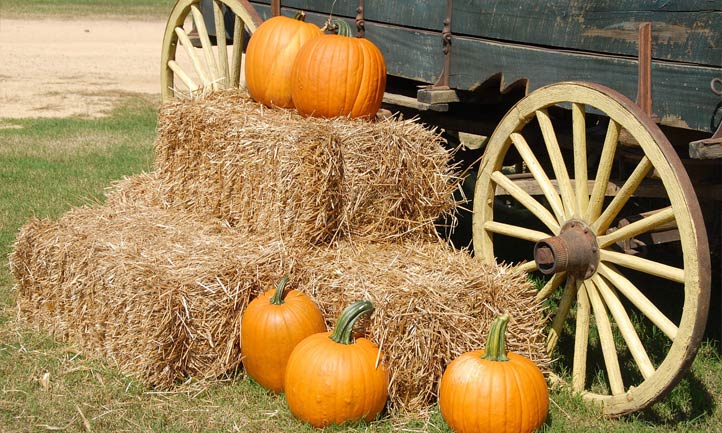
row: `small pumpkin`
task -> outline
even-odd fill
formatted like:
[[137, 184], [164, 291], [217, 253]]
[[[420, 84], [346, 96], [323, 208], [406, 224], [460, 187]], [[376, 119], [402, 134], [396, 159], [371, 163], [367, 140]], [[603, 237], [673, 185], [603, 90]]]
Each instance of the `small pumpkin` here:
[[367, 39], [352, 37], [350, 25], [342, 20], [335, 20], [339, 30], [337, 34], [325, 34], [308, 42], [299, 51], [292, 69], [291, 88], [293, 103], [301, 115], [330, 118], [338, 116], [362, 117], [373, 118], [381, 105], [386, 83], [386, 67], [384, 59], [379, 49]]
[[505, 333], [509, 318], [508, 313], [498, 317], [492, 322], [488, 339], [486, 349], [464, 353], [449, 364], [442, 377], [439, 392], [439, 405], [442, 416], [450, 427], [457, 433], [476, 433], [487, 432], [510, 433], [528, 433], [538, 429], [545, 421], [549, 405], [549, 400], [547, 384], [539, 368], [529, 359], [512, 352], [506, 352]]
[[277, 393], [282, 392], [287, 360], [294, 347], [307, 336], [326, 331], [326, 326], [320, 310], [308, 296], [296, 290], [284, 291], [290, 278], [286, 276], [272, 289], [267, 291], [250, 302], [241, 319], [241, 347], [242, 361], [247, 374], [262, 386]]
[[274, 106], [288, 108], [293, 108], [291, 93], [291, 71], [297, 54], [300, 48], [310, 40], [323, 34], [319, 27], [313, 24], [304, 22], [305, 14], [300, 13], [294, 18], [282, 16], [277, 16], [264, 21], [253, 34], [249, 41], [245, 58], [245, 72], [246, 86], [251, 97], [255, 100], [267, 106]]
[[339, 317], [333, 332], [318, 333], [308, 337], [299, 343], [289, 357], [286, 371], [285, 390], [288, 405], [294, 416], [316, 427], [324, 427], [329, 425], [361, 420], [371, 421], [378, 415], [385, 405], [388, 395], [389, 374], [383, 363], [379, 347], [366, 338], [358, 338], [352, 341], [352, 327], [361, 316], [373, 313], [374, 307], [370, 301], [359, 301], [346, 308]]

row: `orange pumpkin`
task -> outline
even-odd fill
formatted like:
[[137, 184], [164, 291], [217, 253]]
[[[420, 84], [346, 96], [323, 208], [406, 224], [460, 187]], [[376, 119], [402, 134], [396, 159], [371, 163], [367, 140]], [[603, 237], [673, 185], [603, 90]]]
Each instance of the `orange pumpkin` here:
[[380, 50], [371, 42], [366, 39], [351, 37], [350, 27], [344, 20], [336, 20], [340, 34], [327, 34], [312, 40], [302, 47], [297, 56], [292, 71], [291, 90], [294, 106], [303, 115], [329, 118], [339, 116], [362, 117], [373, 118], [381, 105], [386, 83], [386, 66]]
[[314, 302], [306, 295], [296, 290], [284, 291], [289, 278], [285, 276], [274, 289], [269, 290], [256, 298], [248, 305], [241, 322], [241, 345], [242, 361], [247, 374], [262, 386], [277, 393], [282, 392], [287, 360], [294, 347], [307, 336], [326, 331], [325, 323], [320, 311]]
[[449, 364], [442, 377], [439, 392], [439, 405], [442, 416], [450, 427], [457, 433], [477, 433], [486, 432], [509, 433], [528, 433], [538, 429], [545, 421], [549, 405], [548, 389], [544, 378], [538, 367], [530, 360], [520, 355], [505, 350], [505, 330], [510, 317], [505, 314], [493, 320], [485, 351], [481, 350], [464, 353]]
[[299, 14], [295, 19], [283, 16], [276, 16], [265, 21], [259, 26], [250, 39], [246, 52], [245, 61], [245, 73], [246, 85], [250, 95], [253, 99], [266, 105], [288, 108], [293, 108], [291, 93], [291, 72], [294, 61], [299, 50], [306, 42], [321, 35], [321, 31], [316, 25], [302, 21], [305, 15]]
[[365, 338], [351, 339], [353, 325], [363, 314], [372, 314], [374, 307], [370, 301], [360, 301], [351, 305], [340, 315], [333, 332], [319, 333], [306, 338], [295, 347], [288, 361], [285, 382], [285, 394], [290, 410], [296, 417], [309, 423], [315, 427], [319, 427], [359, 420], [371, 421], [378, 415], [385, 405], [388, 395], [389, 374], [384, 365], [377, 345]]

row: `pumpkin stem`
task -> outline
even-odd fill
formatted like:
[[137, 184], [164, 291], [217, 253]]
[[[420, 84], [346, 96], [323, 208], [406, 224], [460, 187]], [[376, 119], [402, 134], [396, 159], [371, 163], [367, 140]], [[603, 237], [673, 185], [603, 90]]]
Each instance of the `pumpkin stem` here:
[[273, 296], [270, 299], [270, 303], [274, 305], [281, 305], [285, 302], [284, 299], [284, 293], [285, 287], [288, 282], [290, 278], [289, 275], [285, 275], [276, 285], [276, 289]]
[[305, 11], [299, 11], [294, 15], [293, 19], [300, 21], [304, 21], [305, 22], [306, 15]]
[[365, 300], [356, 302], [345, 309], [339, 317], [333, 331], [329, 337], [332, 340], [337, 343], [344, 344], [352, 344], [351, 337], [353, 327], [359, 318], [365, 314], [372, 314], [374, 310], [374, 306], [372, 302]]
[[338, 19], [333, 21], [335, 25], [338, 30], [338, 35], [348, 37], [353, 37], [353, 33], [350, 25], [344, 20], [342, 20]]
[[504, 312], [504, 314], [495, 318], [491, 324], [484, 355], [481, 358], [488, 360], [501, 362], [510, 360], [506, 355], [505, 331], [510, 318], [508, 314]]

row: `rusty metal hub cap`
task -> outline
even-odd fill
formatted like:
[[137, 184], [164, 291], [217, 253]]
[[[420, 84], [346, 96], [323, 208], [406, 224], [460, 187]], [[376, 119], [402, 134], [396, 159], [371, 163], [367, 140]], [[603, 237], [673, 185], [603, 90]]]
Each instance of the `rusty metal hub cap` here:
[[586, 223], [578, 220], [569, 220], [561, 229], [559, 235], [541, 240], [534, 245], [534, 259], [538, 266], [539, 271], [546, 275], [563, 272], [567, 272], [575, 277], [585, 279], [589, 278], [596, 272], [599, 262], [599, 250], [596, 237]]

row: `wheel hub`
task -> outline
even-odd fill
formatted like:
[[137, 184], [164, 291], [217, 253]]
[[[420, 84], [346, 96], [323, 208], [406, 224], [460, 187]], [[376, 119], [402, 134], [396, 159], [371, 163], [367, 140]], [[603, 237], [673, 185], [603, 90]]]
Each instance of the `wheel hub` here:
[[599, 261], [599, 251], [596, 237], [586, 223], [578, 220], [569, 220], [561, 229], [559, 235], [544, 239], [537, 242], [534, 247], [534, 258], [540, 272], [547, 275], [563, 272], [567, 272], [575, 277], [585, 279], [589, 278], [596, 272]]

